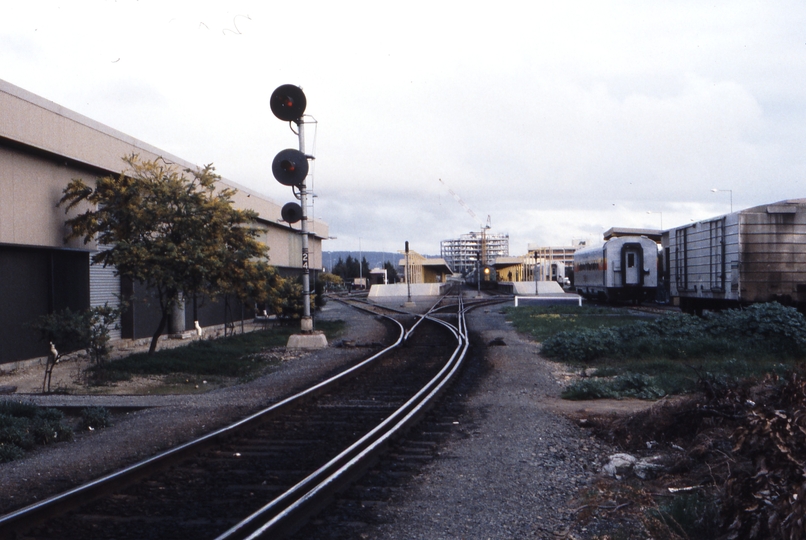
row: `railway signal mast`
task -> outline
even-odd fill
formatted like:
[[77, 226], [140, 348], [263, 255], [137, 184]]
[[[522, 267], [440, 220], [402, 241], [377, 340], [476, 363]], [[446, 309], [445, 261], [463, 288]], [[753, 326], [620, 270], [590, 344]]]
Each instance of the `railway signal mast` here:
[[302, 348], [322, 348], [328, 345], [323, 333], [314, 333], [310, 302], [310, 275], [307, 212], [307, 203], [308, 193], [306, 183], [309, 168], [308, 159], [313, 160], [314, 156], [305, 154], [304, 125], [303, 115], [307, 104], [305, 95], [301, 88], [294, 85], [286, 84], [277, 88], [270, 97], [270, 107], [274, 115], [279, 119], [296, 125], [299, 149], [286, 149], [279, 152], [272, 161], [272, 172], [276, 180], [282, 184], [291, 187], [293, 192], [299, 203], [287, 203], [281, 210], [282, 219], [290, 224], [301, 222], [300, 232], [302, 241], [303, 315], [301, 319], [301, 334], [291, 335], [287, 347]]

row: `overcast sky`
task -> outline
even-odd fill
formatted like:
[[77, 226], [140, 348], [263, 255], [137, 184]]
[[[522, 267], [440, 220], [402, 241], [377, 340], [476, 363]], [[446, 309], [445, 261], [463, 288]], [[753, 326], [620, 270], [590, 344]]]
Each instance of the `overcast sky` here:
[[[219, 174], [284, 204], [292, 199], [291, 191], [274, 180], [269, 166], [277, 151], [298, 144], [295, 135], [269, 112], [268, 98], [275, 87], [289, 82], [303, 87], [314, 124], [306, 125], [307, 151], [317, 157], [313, 165], [314, 216], [327, 222], [335, 239], [326, 243], [324, 250], [399, 250], [407, 239], [420, 254], [439, 254], [439, 241], [479, 229], [490, 215], [493, 233], [509, 233], [511, 255], [525, 254], [528, 244], [569, 245], [576, 239], [600, 240], [603, 231], [613, 226], [669, 228], [729, 212], [731, 195], [734, 210], [806, 195], [806, 3], [801, 1], [545, 2], [439, 2], [200, 0], [39, 1], [5, 2], [0, 20], [0, 78], [191, 162], [215, 165]], [[465, 208], [448, 192], [449, 187], [465, 202]]]

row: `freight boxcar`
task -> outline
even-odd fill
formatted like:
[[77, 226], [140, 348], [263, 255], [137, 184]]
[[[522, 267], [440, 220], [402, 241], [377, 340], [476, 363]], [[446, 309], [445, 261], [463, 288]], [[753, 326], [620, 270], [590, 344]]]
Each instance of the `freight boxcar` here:
[[658, 284], [658, 245], [655, 241], [643, 236], [623, 236], [609, 239], [603, 245], [576, 251], [574, 255], [574, 286], [579, 294], [590, 299], [623, 302], [640, 302], [654, 300]]
[[665, 231], [663, 235], [664, 264], [671, 301], [686, 312], [700, 312], [704, 309], [718, 309], [760, 302], [776, 301], [803, 309], [806, 305], [806, 199], [795, 199], [759, 206]]

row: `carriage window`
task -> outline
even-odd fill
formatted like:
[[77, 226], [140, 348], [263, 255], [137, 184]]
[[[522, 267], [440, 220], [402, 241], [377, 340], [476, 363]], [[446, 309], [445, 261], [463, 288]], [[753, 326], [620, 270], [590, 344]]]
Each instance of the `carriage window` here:
[[635, 266], [635, 254], [633, 253], [628, 253], [627, 256], [627, 264], [629, 268], [631, 268]]

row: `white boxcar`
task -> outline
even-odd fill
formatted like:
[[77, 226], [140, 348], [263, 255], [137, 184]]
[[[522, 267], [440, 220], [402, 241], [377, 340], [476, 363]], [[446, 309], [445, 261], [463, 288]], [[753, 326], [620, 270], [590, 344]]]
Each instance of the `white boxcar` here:
[[624, 236], [610, 239], [601, 246], [576, 251], [574, 255], [574, 286], [579, 294], [587, 298], [623, 302], [638, 302], [654, 300], [658, 284], [658, 246], [655, 241], [643, 236]]
[[806, 199], [795, 199], [755, 207], [665, 231], [663, 235], [664, 264], [671, 301], [688, 312], [739, 306], [757, 302], [777, 301], [803, 309], [806, 304]]

